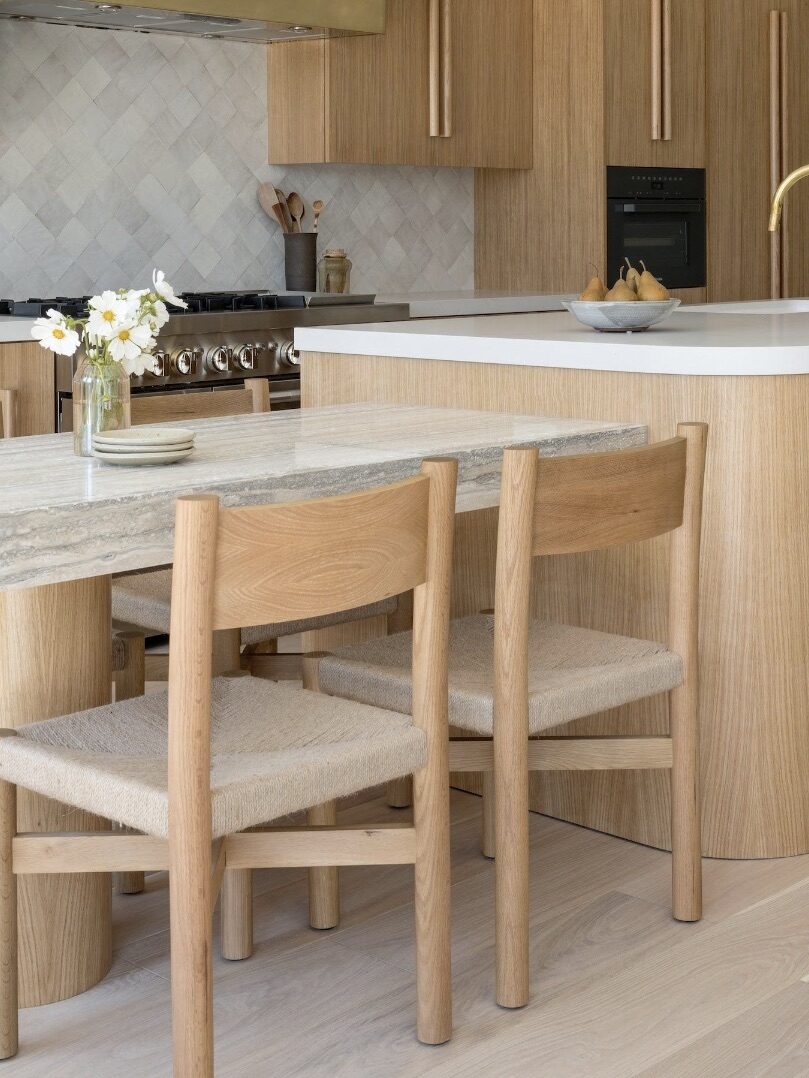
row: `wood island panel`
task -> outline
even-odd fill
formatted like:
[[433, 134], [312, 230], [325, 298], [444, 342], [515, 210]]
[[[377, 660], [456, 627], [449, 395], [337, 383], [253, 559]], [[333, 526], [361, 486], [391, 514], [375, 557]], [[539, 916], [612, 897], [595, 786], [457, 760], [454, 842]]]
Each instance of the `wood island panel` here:
[[[678, 421], [697, 420], [710, 424], [706, 479], [702, 579], [702, 759], [704, 790], [703, 846], [706, 856], [737, 858], [779, 857], [809, 852], [809, 680], [804, 673], [809, 646], [809, 545], [805, 541], [809, 500], [809, 460], [803, 436], [809, 416], [809, 379], [801, 376], [753, 377], [671, 376], [308, 353], [302, 357], [303, 406], [364, 401], [434, 405], [649, 424], [651, 440], [670, 437]], [[666, 539], [617, 550], [539, 560], [535, 575], [536, 613], [597, 629], [666, 640]], [[548, 814], [654, 846], [669, 849], [669, 779], [665, 772], [546, 773], [532, 778], [532, 808]], [[496, 519], [493, 510], [458, 518], [453, 610], [457, 617], [492, 606]], [[565, 733], [612, 734], [663, 734], [668, 730], [664, 698], [657, 698], [566, 726]]]

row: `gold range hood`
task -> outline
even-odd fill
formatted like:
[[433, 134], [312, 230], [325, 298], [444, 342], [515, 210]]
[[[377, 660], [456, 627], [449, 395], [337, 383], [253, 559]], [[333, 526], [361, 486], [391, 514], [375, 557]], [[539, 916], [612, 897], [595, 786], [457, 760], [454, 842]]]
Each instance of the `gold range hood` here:
[[177, 9], [167, 6], [166, 0], [116, 0], [107, 4], [90, 0], [0, 0], [0, 17], [111, 30], [122, 30], [262, 43], [318, 38], [337, 35], [383, 33], [385, 29], [385, 0], [177, 0]]

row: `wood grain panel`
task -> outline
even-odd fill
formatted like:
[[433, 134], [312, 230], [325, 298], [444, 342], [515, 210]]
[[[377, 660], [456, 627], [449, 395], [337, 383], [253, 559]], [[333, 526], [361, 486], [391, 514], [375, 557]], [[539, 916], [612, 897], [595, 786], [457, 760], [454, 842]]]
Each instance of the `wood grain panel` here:
[[[707, 69], [707, 130], [708, 264], [709, 297], [711, 301], [769, 298], [771, 293], [771, 241], [766, 227], [770, 196], [770, 61], [769, 24], [770, 10], [784, 6], [774, 0], [709, 0], [707, 11], [708, 64]], [[741, 86], [749, 87], [749, 92], [740, 93]]]
[[603, 27], [601, 5], [590, 0], [569, 0], [565, 3], [537, 0], [534, 10], [534, 168], [521, 171], [479, 170], [476, 174], [476, 286], [497, 289], [535, 289], [553, 292], [580, 291], [590, 274], [589, 265], [593, 261], [603, 274], [606, 247], [604, 127], [603, 116]]
[[54, 379], [55, 375], [54, 356], [34, 342], [0, 344], [0, 388], [17, 390], [17, 423], [16, 432], [17, 436], [51, 433], [55, 431]]
[[[809, 749], [809, 685], [804, 674], [809, 645], [809, 548], [800, 540], [809, 490], [809, 458], [802, 450], [809, 407], [809, 381], [800, 377], [744, 378], [682, 377], [305, 354], [302, 365], [305, 406], [368, 400], [474, 408], [649, 424], [651, 440], [668, 437], [680, 420], [700, 420], [710, 425], [702, 567], [702, 772], [704, 788], [703, 843], [706, 856], [751, 858], [789, 856], [809, 850], [809, 786], [805, 778]], [[614, 551], [540, 559], [535, 580], [537, 613], [601, 630], [665, 641], [667, 629], [666, 539]], [[532, 782], [532, 808], [661, 848], [668, 848], [670, 800], [667, 776], [652, 772], [605, 774], [546, 774]], [[458, 617], [492, 606], [496, 517], [491, 511], [458, 518], [452, 612]], [[564, 727], [557, 734], [660, 735], [668, 732], [665, 699], [658, 698]]]
[[326, 41], [277, 42], [268, 46], [268, 82], [269, 164], [318, 163], [326, 161]]
[[647, 0], [604, 0], [605, 81], [604, 86], [606, 156], [608, 164], [666, 167], [705, 167], [705, 0], [669, 0], [671, 39], [664, 51], [670, 58], [670, 90], [662, 102], [661, 120], [669, 112], [671, 117], [671, 138], [652, 139], [652, 96], [651, 92], [652, 44], [652, 4]]

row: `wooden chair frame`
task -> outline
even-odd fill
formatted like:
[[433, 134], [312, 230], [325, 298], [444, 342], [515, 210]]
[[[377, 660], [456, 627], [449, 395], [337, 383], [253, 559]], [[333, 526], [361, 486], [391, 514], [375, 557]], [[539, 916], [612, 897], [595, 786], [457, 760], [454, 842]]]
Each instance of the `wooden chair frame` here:
[[[606, 454], [541, 459], [534, 449], [510, 449], [505, 452], [498, 537], [494, 649], [495, 687], [493, 739], [460, 738], [450, 741], [450, 771], [484, 773], [483, 853], [496, 858], [496, 993], [501, 1007], [523, 1007], [529, 1000], [529, 772], [548, 770], [665, 769], [671, 770], [673, 914], [680, 921], [700, 920], [702, 912], [698, 706], [699, 684], [698, 655], [699, 568], [702, 503], [707, 425], [698, 423], [679, 424], [676, 438], [647, 447]], [[534, 556], [594, 550], [652, 538], [670, 532], [672, 537], [669, 594], [669, 647], [684, 660], [684, 683], [669, 694], [670, 737], [528, 737], [528, 641], [532, 564]]]
[[[220, 891], [238, 885], [239, 874], [258, 868], [414, 863], [415, 871], [418, 1037], [427, 1044], [443, 1043], [451, 1036], [450, 899], [447, 689], [447, 653], [457, 462], [445, 460], [424, 461], [421, 476], [379, 490], [304, 503], [221, 510], [216, 496], [190, 497], [177, 501], [168, 715], [169, 839], [127, 834], [16, 834], [16, 786], [0, 781], [0, 1058], [17, 1052], [16, 875], [25, 873], [132, 872], [168, 868], [170, 881], [172, 1009], [175, 1078], [213, 1078], [212, 915]], [[427, 763], [414, 777], [414, 820], [412, 826], [275, 828], [212, 839], [210, 772], [211, 655], [213, 631], [283, 620], [287, 616], [313, 617], [384, 598], [386, 587], [394, 593], [414, 589], [413, 720], [427, 739]], [[273, 546], [273, 559], [266, 558], [267, 538], [283, 529], [298, 537], [298, 542]]]

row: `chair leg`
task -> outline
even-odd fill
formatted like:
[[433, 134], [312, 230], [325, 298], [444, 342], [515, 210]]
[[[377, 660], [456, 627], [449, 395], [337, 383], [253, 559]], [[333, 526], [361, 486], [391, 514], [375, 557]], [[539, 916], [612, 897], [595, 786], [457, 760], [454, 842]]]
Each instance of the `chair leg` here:
[[685, 685], [670, 693], [670, 714], [672, 745], [671, 795], [672, 799], [672, 909], [674, 918], [681, 921], [699, 921], [702, 915], [701, 811], [700, 806], [699, 751], [699, 733], [696, 694], [689, 692]]
[[412, 803], [412, 779], [409, 775], [401, 778], [390, 781], [387, 787], [387, 803], [389, 807], [396, 809], [404, 809], [410, 807]]
[[[116, 634], [123, 647], [124, 660], [122, 669], [115, 672], [115, 697], [117, 702], [143, 696], [145, 692], [145, 641], [144, 634], [140, 632], [128, 632]], [[145, 874], [141, 872], [113, 873], [113, 893], [132, 895], [142, 893], [145, 889]], [[114, 824], [113, 830], [126, 830]]]
[[10, 783], [0, 782], [0, 1059], [6, 1059], [16, 1055], [18, 1048], [18, 976], [17, 953], [17, 882], [13, 872], [12, 855], [12, 841], [16, 831], [16, 787]]
[[235, 961], [250, 958], [253, 952], [253, 901], [252, 884], [253, 874], [251, 869], [226, 869], [223, 878], [220, 911], [220, 940], [222, 958]]
[[180, 857], [172, 856], [169, 877], [170, 901], [171, 980], [173, 1052], [173, 1078], [214, 1078], [213, 1060], [212, 921], [209, 898], [211, 865], [210, 857], [190, 856], [190, 844]]
[[[339, 926], [340, 914], [339, 871], [337, 867], [309, 868], [309, 922], [312, 929], [325, 930]], [[337, 823], [337, 803], [333, 801], [311, 808], [307, 814], [307, 824], [311, 826], [326, 825], [333, 825]]]
[[447, 762], [446, 755], [440, 760], [431, 759], [423, 770], [414, 776], [414, 824], [416, 831], [415, 896], [417, 994], [417, 1038], [424, 1044], [441, 1044], [449, 1040], [452, 1032], [450, 853], [449, 828], [450, 824]]
[[[337, 867], [309, 868], [308, 874], [309, 886], [309, 918], [311, 927], [320, 930], [327, 930], [338, 926], [340, 917], [339, 888], [339, 872]], [[320, 692], [319, 677], [319, 653], [313, 653], [302, 658], [302, 684], [304, 689], [315, 692]], [[309, 826], [334, 825], [337, 821], [337, 806], [335, 801], [310, 808], [307, 814], [307, 822]]]
[[491, 859], [495, 858], [496, 845], [495, 824], [495, 788], [493, 771], [482, 772], [482, 808], [481, 831], [481, 852], [484, 857]]
[[495, 901], [496, 953], [496, 997], [498, 1005], [508, 1008], [524, 1007], [529, 1001], [529, 809], [528, 800], [529, 778], [527, 752], [527, 738], [509, 739], [506, 731], [498, 741], [498, 724], [495, 722], [494, 757], [496, 876]]

